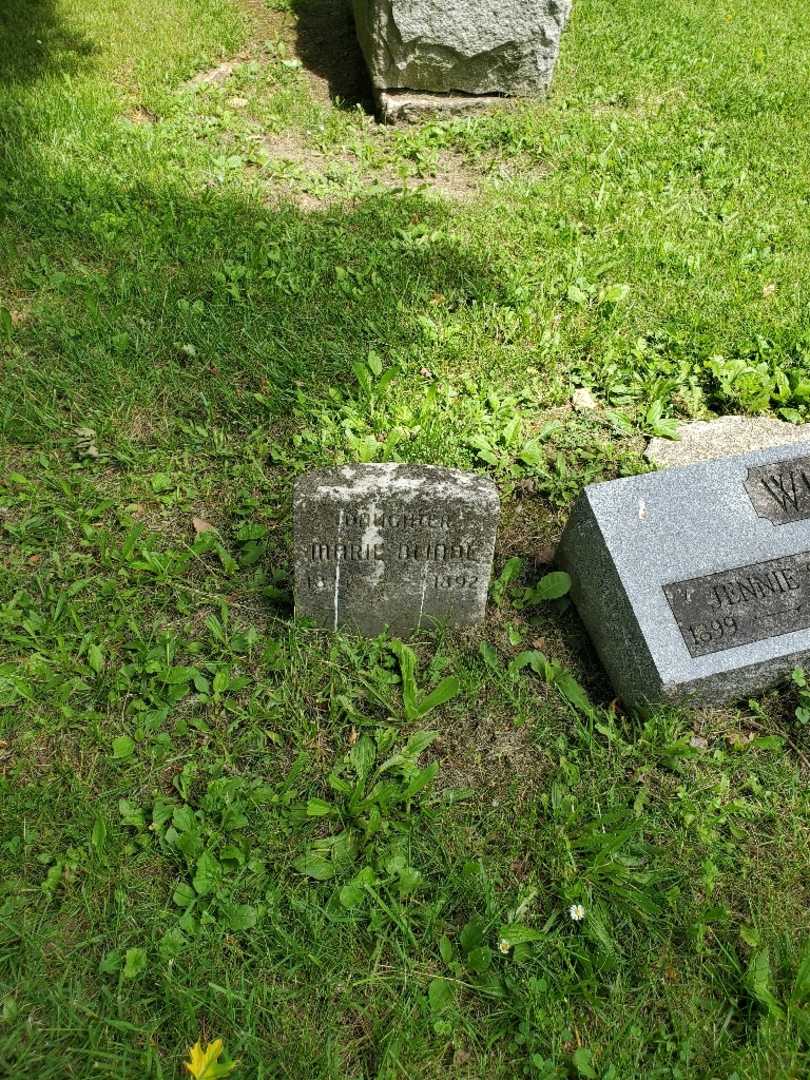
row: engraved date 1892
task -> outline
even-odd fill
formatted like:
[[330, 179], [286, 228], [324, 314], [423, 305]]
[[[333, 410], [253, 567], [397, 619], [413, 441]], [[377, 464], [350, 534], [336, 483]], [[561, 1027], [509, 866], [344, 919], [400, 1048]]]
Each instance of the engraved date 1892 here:
[[466, 574], [460, 575], [433, 575], [433, 588], [436, 590], [450, 590], [458, 588], [468, 588], [476, 586], [479, 582], [479, 577]]
[[738, 629], [736, 620], [730, 616], [722, 619], [716, 619], [706, 623], [690, 625], [688, 629], [693, 639], [695, 646], [704, 646], [710, 643], [715, 643], [734, 636]]

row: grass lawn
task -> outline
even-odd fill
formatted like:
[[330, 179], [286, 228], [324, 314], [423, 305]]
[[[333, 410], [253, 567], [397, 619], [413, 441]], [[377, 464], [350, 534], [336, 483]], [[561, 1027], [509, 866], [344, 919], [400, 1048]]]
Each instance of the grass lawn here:
[[[628, 715], [616, 706], [574, 613], [564, 600], [526, 605], [573, 499], [586, 482], [644, 470], [645, 435], [670, 433], [674, 418], [769, 411], [795, 422], [810, 415], [810, 30], [806, 1], [578, 0], [551, 98], [479, 119], [382, 130], [357, 103], [367, 91], [342, 0], [2, 0], [0, 37], [0, 1073], [13, 1078], [177, 1078], [189, 1045], [222, 1037], [238, 1078], [800, 1078], [810, 1073], [810, 727], [792, 689], [735, 708]], [[375, 459], [475, 468], [497, 480], [505, 504], [489, 618], [479, 632], [420, 636], [415, 642], [418, 694], [457, 678], [457, 696], [425, 713], [401, 689], [412, 656], [389, 642], [325, 636], [291, 619], [291, 483], [309, 467]], [[568, 402], [575, 388], [589, 388], [600, 407], [575, 413]]]

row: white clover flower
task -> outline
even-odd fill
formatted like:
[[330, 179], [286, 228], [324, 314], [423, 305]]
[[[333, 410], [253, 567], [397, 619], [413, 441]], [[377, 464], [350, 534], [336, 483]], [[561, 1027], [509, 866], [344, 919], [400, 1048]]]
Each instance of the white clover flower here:
[[498, 946], [499, 950], [502, 954], [508, 954], [511, 949], [511, 945], [506, 939], [501, 939]]
[[582, 904], [578, 903], [576, 904], [572, 904], [569, 909], [569, 915], [572, 921], [578, 922], [582, 921], [585, 917], [586, 912], [585, 908]]

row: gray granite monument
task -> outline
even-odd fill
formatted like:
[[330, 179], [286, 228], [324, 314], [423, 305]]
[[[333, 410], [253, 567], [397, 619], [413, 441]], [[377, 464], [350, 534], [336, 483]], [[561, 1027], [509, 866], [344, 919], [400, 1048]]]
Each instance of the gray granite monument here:
[[356, 465], [310, 472], [296, 481], [294, 497], [295, 567], [295, 610], [298, 617], [309, 617], [319, 626], [333, 631], [343, 627], [372, 637], [386, 629], [401, 637], [438, 623], [464, 627], [482, 621], [488, 592], [499, 513], [499, 497], [494, 483], [484, 477], [451, 469], [390, 463]]
[[588, 486], [576, 503], [557, 553], [557, 563], [572, 576], [572, 597], [618, 695], [630, 705], [666, 700], [715, 705], [761, 691], [780, 681], [794, 666], [810, 660], [810, 442], [806, 442]]
[[415, 118], [422, 112], [441, 110], [458, 111], [488, 103], [500, 96], [531, 97], [544, 94], [549, 86], [559, 51], [561, 35], [570, 14], [572, 0], [451, 0], [441, 3], [431, 0], [353, 0], [357, 31], [384, 119]]

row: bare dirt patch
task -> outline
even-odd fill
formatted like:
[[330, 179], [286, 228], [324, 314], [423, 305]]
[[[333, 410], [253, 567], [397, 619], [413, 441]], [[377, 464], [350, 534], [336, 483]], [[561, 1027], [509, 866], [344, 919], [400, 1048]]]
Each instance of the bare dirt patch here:
[[[396, 160], [397, 154], [388, 152], [386, 141], [391, 133], [369, 121], [367, 135], [380, 151], [369, 163], [347, 148], [324, 149], [302, 131], [250, 136], [257, 153], [249, 167], [265, 187], [267, 204], [292, 203], [299, 209], [311, 213], [375, 193], [416, 192], [458, 202], [476, 199], [485, 178], [485, 171], [472, 166], [461, 154], [447, 148], [438, 153], [430, 168]], [[364, 60], [357, 41], [350, 7], [330, 0], [299, 0], [293, 12], [268, 12], [262, 0], [241, 0], [253, 27], [250, 43], [242, 53], [194, 76], [184, 87], [199, 88], [224, 85], [244, 61], [277, 59], [279, 44], [300, 61], [309, 79], [312, 99], [341, 108], [351, 108], [359, 104], [371, 109], [372, 92]], [[231, 105], [247, 106], [249, 100], [232, 98]]]
[[505, 796], [516, 776], [521, 778], [522, 790], [525, 796], [538, 787], [549, 768], [549, 763], [532, 736], [531, 725], [516, 726], [512, 718], [506, 716], [494, 717], [487, 714], [485, 702], [469, 712], [461, 723], [441, 732], [440, 741], [437, 746], [441, 761], [439, 784], [441, 788], [470, 788], [476, 792], [476, 798], [485, 802]]
[[11, 323], [13, 328], [21, 327], [30, 321], [31, 313], [34, 301], [34, 297], [21, 294], [12, 296], [7, 293], [2, 299], [3, 301], [2, 305], [7, 309], [11, 319]]
[[470, 167], [462, 156], [451, 151], [443, 151], [439, 156], [436, 169], [431, 175], [423, 178], [415, 178], [411, 181], [412, 185], [423, 187], [431, 192], [453, 200], [463, 201], [476, 197], [480, 190], [482, 177]]
[[236, 66], [236, 62], [231, 61], [221, 63], [215, 67], [197, 74], [185, 83], [185, 88], [191, 88], [205, 86], [220, 85], [226, 81], [232, 74]]
[[128, 118], [131, 123], [137, 125], [148, 125], [156, 122], [157, 118], [154, 113], [142, 106], [137, 106], [128, 113]]
[[300, 134], [287, 133], [264, 138], [259, 147], [270, 171], [266, 177], [270, 201], [282, 199], [294, 202], [300, 209], [309, 210], [323, 209], [375, 190], [382, 192], [410, 192], [417, 191], [455, 201], [473, 200], [480, 192], [482, 176], [470, 168], [461, 155], [448, 151], [441, 152], [434, 169], [425, 176], [403, 174], [390, 163], [377, 168], [368, 167], [354, 154], [349, 151], [326, 154], [311, 145]]
[[157, 424], [153, 413], [144, 409], [135, 408], [130, 413], [125, 422], [125, 432], [127, 437], [134, 441], [145, 444], [151, 442], [159, 427], [164, 430], [166, 426], [163, 416], [159, 417], [161, 421]]
[[499, 527], [496, 558], [504, 562], [509, 558], [516, 556], [524, 560], [523, 572], [527, 584], [533, 584], [539, 576], [550, 571], [554, 553], [565, 523], [564, 512], [553, 511], [535, 495], [534, 485], [529, 486], [530, 481], [525, 487], [518, 489], [515, 504], [506, 510]]
[[255, 29], [254, 37], [263, 39], [269, 35], [275, 37], [284, 32], [288, 32], [291, 25], [291, 17], [288, 12], [280, 11], [273, 11], [268, 8], [265, 0], [242, 0], [242, 5]]

